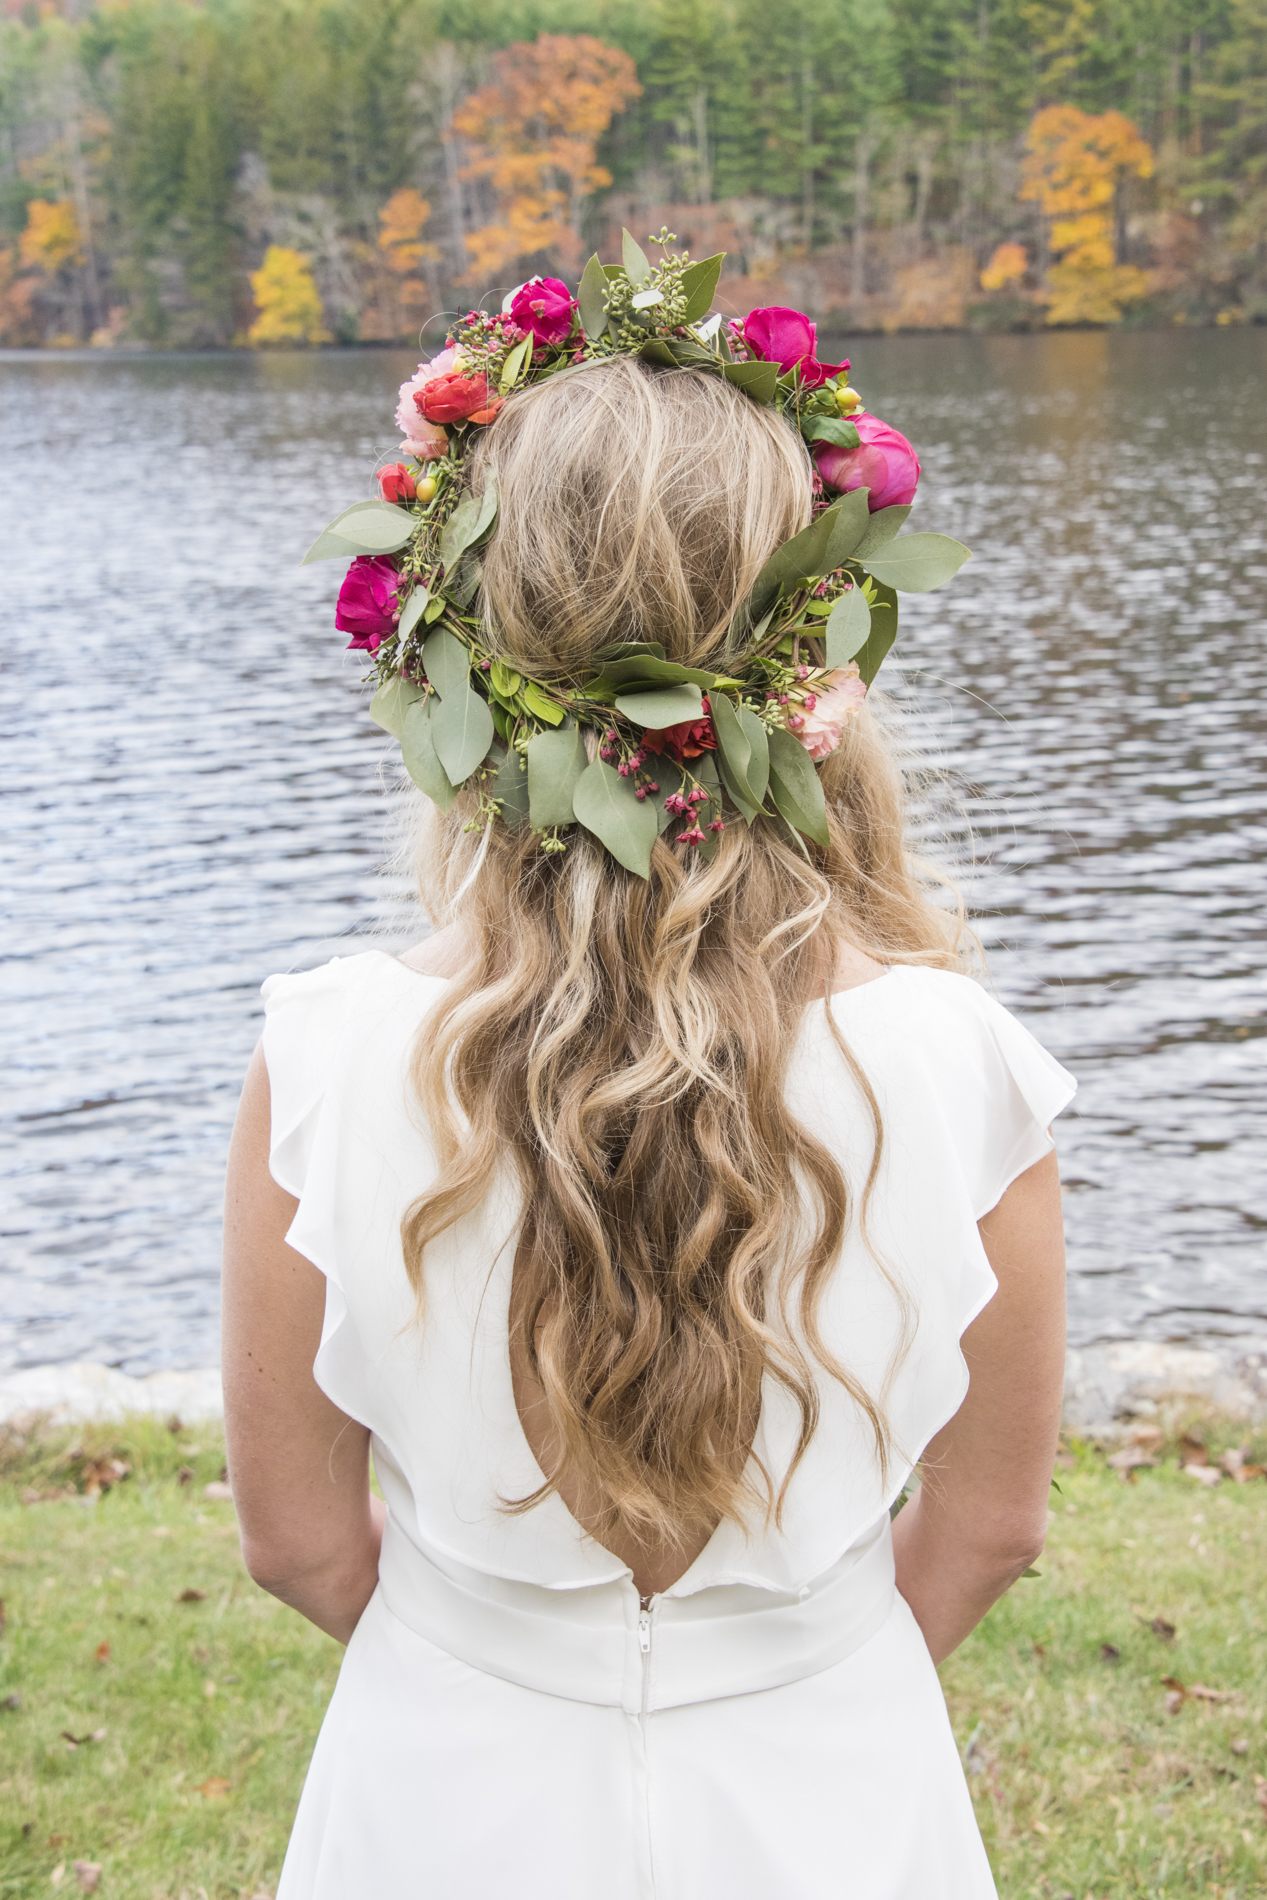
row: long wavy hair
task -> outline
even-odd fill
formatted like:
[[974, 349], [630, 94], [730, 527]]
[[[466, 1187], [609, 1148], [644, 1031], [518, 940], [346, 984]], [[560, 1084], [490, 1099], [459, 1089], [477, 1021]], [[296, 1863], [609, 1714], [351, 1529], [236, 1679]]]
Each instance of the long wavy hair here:
[[[437, 1180], [409, 1209], [401, 1227], [406, 1267], [421, 1303], [427, 1246], [479, 1204], [498, 1168], [512, 1164], [523, 1201], [510, 1327], [543, 1394], [560, 1461], [541, 1489], [509, 1506], [528, 1510], [567, 1472], [594, 1507], [596, 1534], [679, 1548], [726, 1518], [746, 1525], [755, 1504], [777, 1523], [787, 1482], [817, 1426], [817, 1369], [840, 1381], [867, 1417], [882, 1467], [891, 1453], [882, 1395], [867, 1390], [822, 1339], [818, 1307], [852, 1219], [863, 1220], [883, 1141], [874, 1095], [826, 1013], [870, 1111], [874, 1138], [870, 1178], [850, 1185], [830, 1149], [792, 1115], [784, 1097], [789, 1061], [806, 1006], [829, 991], [841, 949], [850, 944], [881, 961], [956, 966], [963, 920], [927, 895], [927, 878], [905, 853], [902, 779], [875, 717], [864, 708], [822, 770], [830, 844], [804, 853], [772, 824], [729, 822], [712, 862], [658, 841], [647, 881], [627, 873], [578, 827], [561, 854], [544, 853], [528, 828], [469, 833], [470, 796], [425, 822], [418, 858], [420, 889], [431, 918], [463, 926], [470, 960], [426, 1021], [413, 1053], [412, 1078], [439, 1151]], [[474, 480], [496, 473], [501, 509], [483, 573], [486, 639], [525, 675], [567, 676], [615, 639], [659, 640], [670, 658], [701, 667], [722, 661], [733, 616], [772, 550], [808, 521], [812, 472], [800, 441], [780, 416], [699, 372], [661, 372], [621, 358], [514, 397], [487, 436]], [[752, 1471], [748, 1453], [767, 1376], [789, 1391], [800, 1413], [800, 1439], [788, 1472]]]

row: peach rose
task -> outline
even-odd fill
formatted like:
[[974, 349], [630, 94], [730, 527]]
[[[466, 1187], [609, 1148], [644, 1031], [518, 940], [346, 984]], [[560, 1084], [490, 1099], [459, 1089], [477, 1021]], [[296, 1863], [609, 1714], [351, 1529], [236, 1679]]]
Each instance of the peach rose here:
[[846, 667], [835, 669], [822, 676], [804, 705], [789, 720], [789, 727], [804, 746], [813, 760], [822, 761], [842, 743], [844, 722], [862, 705], [866, 692], [856, 661]]
[[419, 461], [438, 459], [447, 454], [448, 436], [444, 428], [424, 418], [414, 398], [439, 378], [452, 372], [457, 358], [456, 348], [449, 347], [427, 363], [420, 365], [413, 378], [400, 386], [397, 422], [405, 438], [401, 448]]

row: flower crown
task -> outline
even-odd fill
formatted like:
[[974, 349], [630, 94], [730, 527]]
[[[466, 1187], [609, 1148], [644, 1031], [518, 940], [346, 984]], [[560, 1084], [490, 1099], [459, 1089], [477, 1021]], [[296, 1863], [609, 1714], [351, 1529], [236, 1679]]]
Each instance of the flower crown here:
[[[814, 765], [835, 750], [897, 634], [897, 591], [930, 591], [951, 578], [969, 554], [960, 542], [929, 532], [895, 538], [910, 512], [921, 465], [907, 438], [865, 411], [843, 365], [818, 362], [816, 326], [796, 311], [771, 307], [727, 324], [710, 311], [723, 256], [693, 262], [662, 232], [655, 266], [626, 231], [620, 266], [588, 261], [575, 298], [560, 280], [535, 278], [510, 295], [499, 314], [470, 311], [399, 393], [404, 459], [378, 471], [379, 497], [352, 504], [317, 539], [304, 560], [354, 556], [339, 597], [336, 625], [373, 658], [372, 717], [400, 742], [410, 778], [446, 812], [464, 786], [479, 796], [468, 830], [499, 822], [532, 829], [543, 852], [565, 851], [568, 828], [582, 825], [628, 870], [646, 878], [656, 836], [709, 857], [728, 821], [773, 822], [798, 843], [828, 844], [825, 800]], [[466, 455], [512, 393], [616, 356], [715, 373], [756, 402], [775, 405], [808, 444], [816, 467], [812, 522], [769, 558], [731, 628], [726, 673], [675, 664], [655, 642], [616, 643], [595, 654], [593, 669], [567, 679], [527, 677], [491, 648], [478, 608], [484, 547], [495, 527], [498, 495], [491, 477], [477, 496], [464, 482]]]

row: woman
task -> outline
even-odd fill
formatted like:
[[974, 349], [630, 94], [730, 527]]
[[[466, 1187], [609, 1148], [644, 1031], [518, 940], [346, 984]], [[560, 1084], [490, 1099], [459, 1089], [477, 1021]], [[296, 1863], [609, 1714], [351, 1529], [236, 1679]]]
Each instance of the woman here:
[[[642, 878], [578, 823], [564, 833], [494, 822], [477, 774], [444, 817], [424, 823], [417, 864], [436, 932], [402, 959], [374, 951], [266, 984], [267, 1025], [247, 1078], [232, 1148], [227, 1208], [224, 1373], [232, 1476], [250, 1574], [349, 1648], [301, 1800], [278, 1900], [419, 1894], [465, 1900], [822, 1900], [974, 1900], [995, 1893], [934, 1670], [1042, 1549], [1064, 1366], [1060, 1195], [1049, 1123], [1073, 1093], [1065, 1073], [964, 973], [955, 918], [929, 902], [903, 846], [898, 774], [867, 708], [817, 746], [828, 842], [808, 846], [773, 816], [743, 825], [723, 793], [709, 853], [657, 835]], [[639, 641], [694, 670], [735, 664], [734, 627], [768, 556], [810, 518], [812, 466], [787, 422], [716, 376], [616, 358], [528, 389], [482, 426], [472, 485], [501, 499], [482, 574], [483, 626], [514, 678], [591, 679], [603, 648]], [[672, 766], [692, 767], [688, 729], [646, 735], [636, 771]], [[692, 727], [701, 771], [721, 713]], [[890, 1527], [890, 1510], [918, 1461], [923, 1481]]]

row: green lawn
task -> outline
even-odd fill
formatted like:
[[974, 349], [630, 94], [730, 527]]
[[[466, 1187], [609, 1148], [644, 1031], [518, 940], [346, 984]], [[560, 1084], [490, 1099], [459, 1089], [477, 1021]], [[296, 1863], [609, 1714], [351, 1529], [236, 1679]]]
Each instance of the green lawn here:
[[[98, 1893], [118, 1900], [247, 1900], [274, 1892], [290, 1817], [339, 1658], [338, 1647], [253, 1587], [239, 1559], [231, 1504], [204, 1494], [220, 1478], [223, 1448], [215, 1431], [176, 1432], [148, 1422], [0, 1445], [0, 1562], [8, 1624], [0, 1643], [0, 1896], [76, 1895], [84, 1889], [75, 1862], [101, 1866]], [[1228, 1900], [1267, 1896], [1267, 1657], [1267, 1481], [1204, 1489], [1170, 1461], [1125, 1483], [1092, 1450], [1079, 1448], [1074, 1468], [1062, 1469], [1042, 1577], [1020, 1583], [942, 1673], [1003, 1900], [1202, 1894]], [[92, 1501], [113, 1457], [132, 1468]]]

